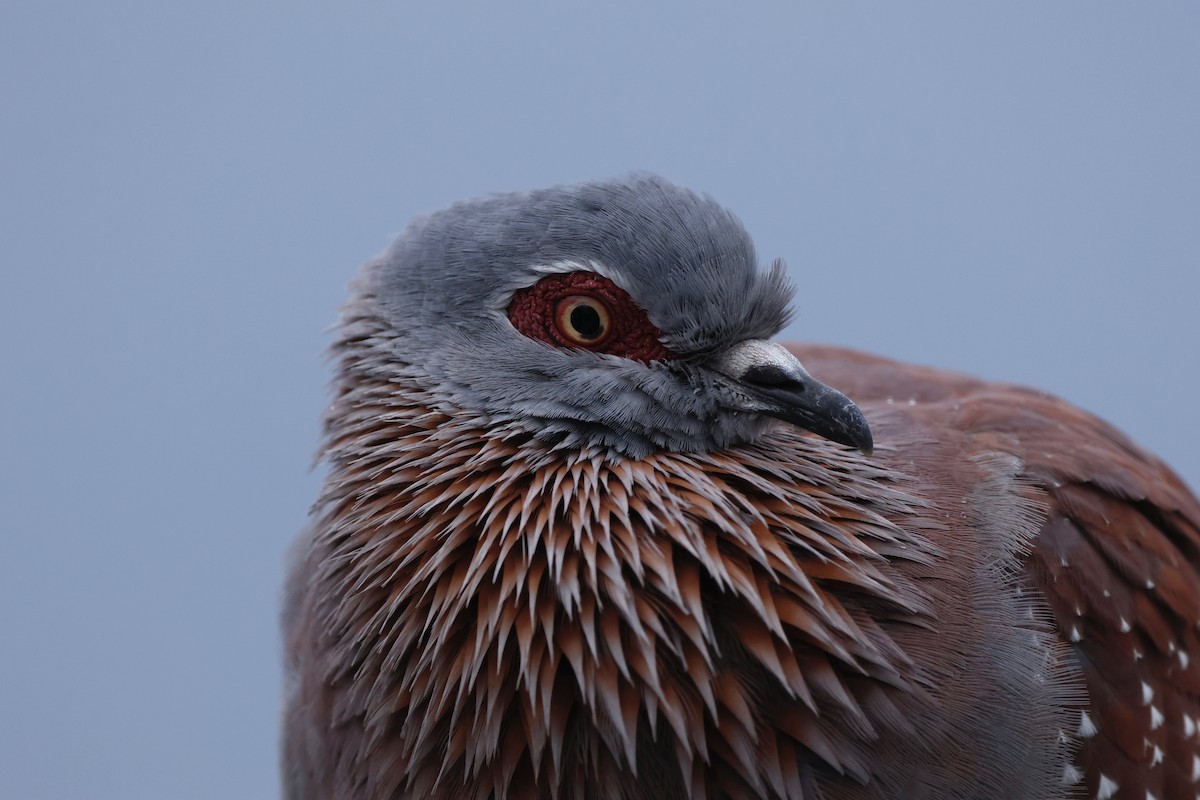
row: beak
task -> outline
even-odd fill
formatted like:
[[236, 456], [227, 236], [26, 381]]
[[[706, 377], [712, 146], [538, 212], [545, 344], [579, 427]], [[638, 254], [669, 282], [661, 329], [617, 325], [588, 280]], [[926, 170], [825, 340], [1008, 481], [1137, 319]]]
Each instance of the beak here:
[[740, 398], [734, 407], [740, 410], [764, 414], [790, 423], [835, 442], [855, 448], [869, 456], [873, 449], [872, 435], [862, 411], [845, 395], [815, 380], [796, 357], [779, 344], [763, 340], [746, 340], [718, 354], [708, 362], [712, 369], [732, 382]]

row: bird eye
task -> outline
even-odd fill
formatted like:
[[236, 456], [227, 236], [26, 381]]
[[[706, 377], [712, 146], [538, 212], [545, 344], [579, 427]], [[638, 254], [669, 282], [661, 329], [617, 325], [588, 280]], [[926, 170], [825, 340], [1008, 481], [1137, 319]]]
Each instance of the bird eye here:
[[592, 272], [574, 271], [547, 275], [534, 284], [514, 291], [507, 309], [508, 318], [515, 329], [526, 336], [556, 347], [584, 349], [630, 359], [648, 365], [656, 361], [666, 361], [679, 357], [662, 343], [663, 334], [649, 319], [645, 310], [638, 305], [629, 294], [607, 278]]
[[609, 336], [612, 330], [610, 315], [607, 306], [601, 301], [591, 296], [575, 295], [563, 298], [557, 304], [555, 316], [556, 327], [561, 335], [570, 342], [582, 347], [591, 348], [601, 345]]

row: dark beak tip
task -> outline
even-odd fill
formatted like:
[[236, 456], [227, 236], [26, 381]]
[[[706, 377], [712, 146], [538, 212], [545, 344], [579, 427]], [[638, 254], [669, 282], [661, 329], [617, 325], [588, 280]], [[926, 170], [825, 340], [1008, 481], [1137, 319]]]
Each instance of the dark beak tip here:
[[[746, 409], [788, 422], [835, 443], [856, 449], [868, 457], [874, 453], [874, 445], [871, 430], [861, 409], [847, 396], [814, 378], [791, 355], [771, 357], [771, 353], [744, 352], [748, 345], [734, 351], [736, 360], [727, 353], [717, 371], [735, 381], [742, 390], [758, 401]], [[747, 365], [745, 359], [758, 360]], [[759, 342], [760, 350], [767, 345]]]
[[865, 417], [856, 405], [851, 405], [848, 410], [850, 418], [845, 426], [847, 439], [844, 443], [860, 451], [863, 455], [868, 456], [872, 455], [874, 451], [873, 436]]

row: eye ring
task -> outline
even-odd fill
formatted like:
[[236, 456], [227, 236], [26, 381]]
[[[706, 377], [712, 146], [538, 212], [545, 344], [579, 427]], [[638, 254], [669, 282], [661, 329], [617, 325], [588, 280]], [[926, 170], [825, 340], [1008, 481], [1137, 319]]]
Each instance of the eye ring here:
[[558, 301], [555, 312], [555, 324], [558, 332], [568, 344], [582, 348], [593, 349], [603, 345], [610, 337], [613, 331], [613, 326], [607, 305], [597, 297], [585, 295], [570, 295]]

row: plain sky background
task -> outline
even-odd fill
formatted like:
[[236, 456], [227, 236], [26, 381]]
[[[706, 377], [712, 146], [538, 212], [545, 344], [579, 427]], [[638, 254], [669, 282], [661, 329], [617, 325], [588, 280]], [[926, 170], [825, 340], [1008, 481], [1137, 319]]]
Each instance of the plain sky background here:
[[714, 196], [742, 217], [765, 258], [785, 257], [799, 286], [799, 317], [786, 333], [1047, 388], [1102, 415], [1169, 460], [1194, 487], [1200, 485], [1200, 369], [1200, 2], [566, 3], [67, 2], [6, 0], [0, 8], [0, 332], [3, 336], [0, 399], [0, 797], [26, 800], [271, 798], [277, 794], [276, 736], [281, 686], [276, 618], [284, 555], [316, 493], [320, 472], [309, 472], [329, 372], [321, 357], [348, 279], [412, 217], [464, 197], [649, 169]]

